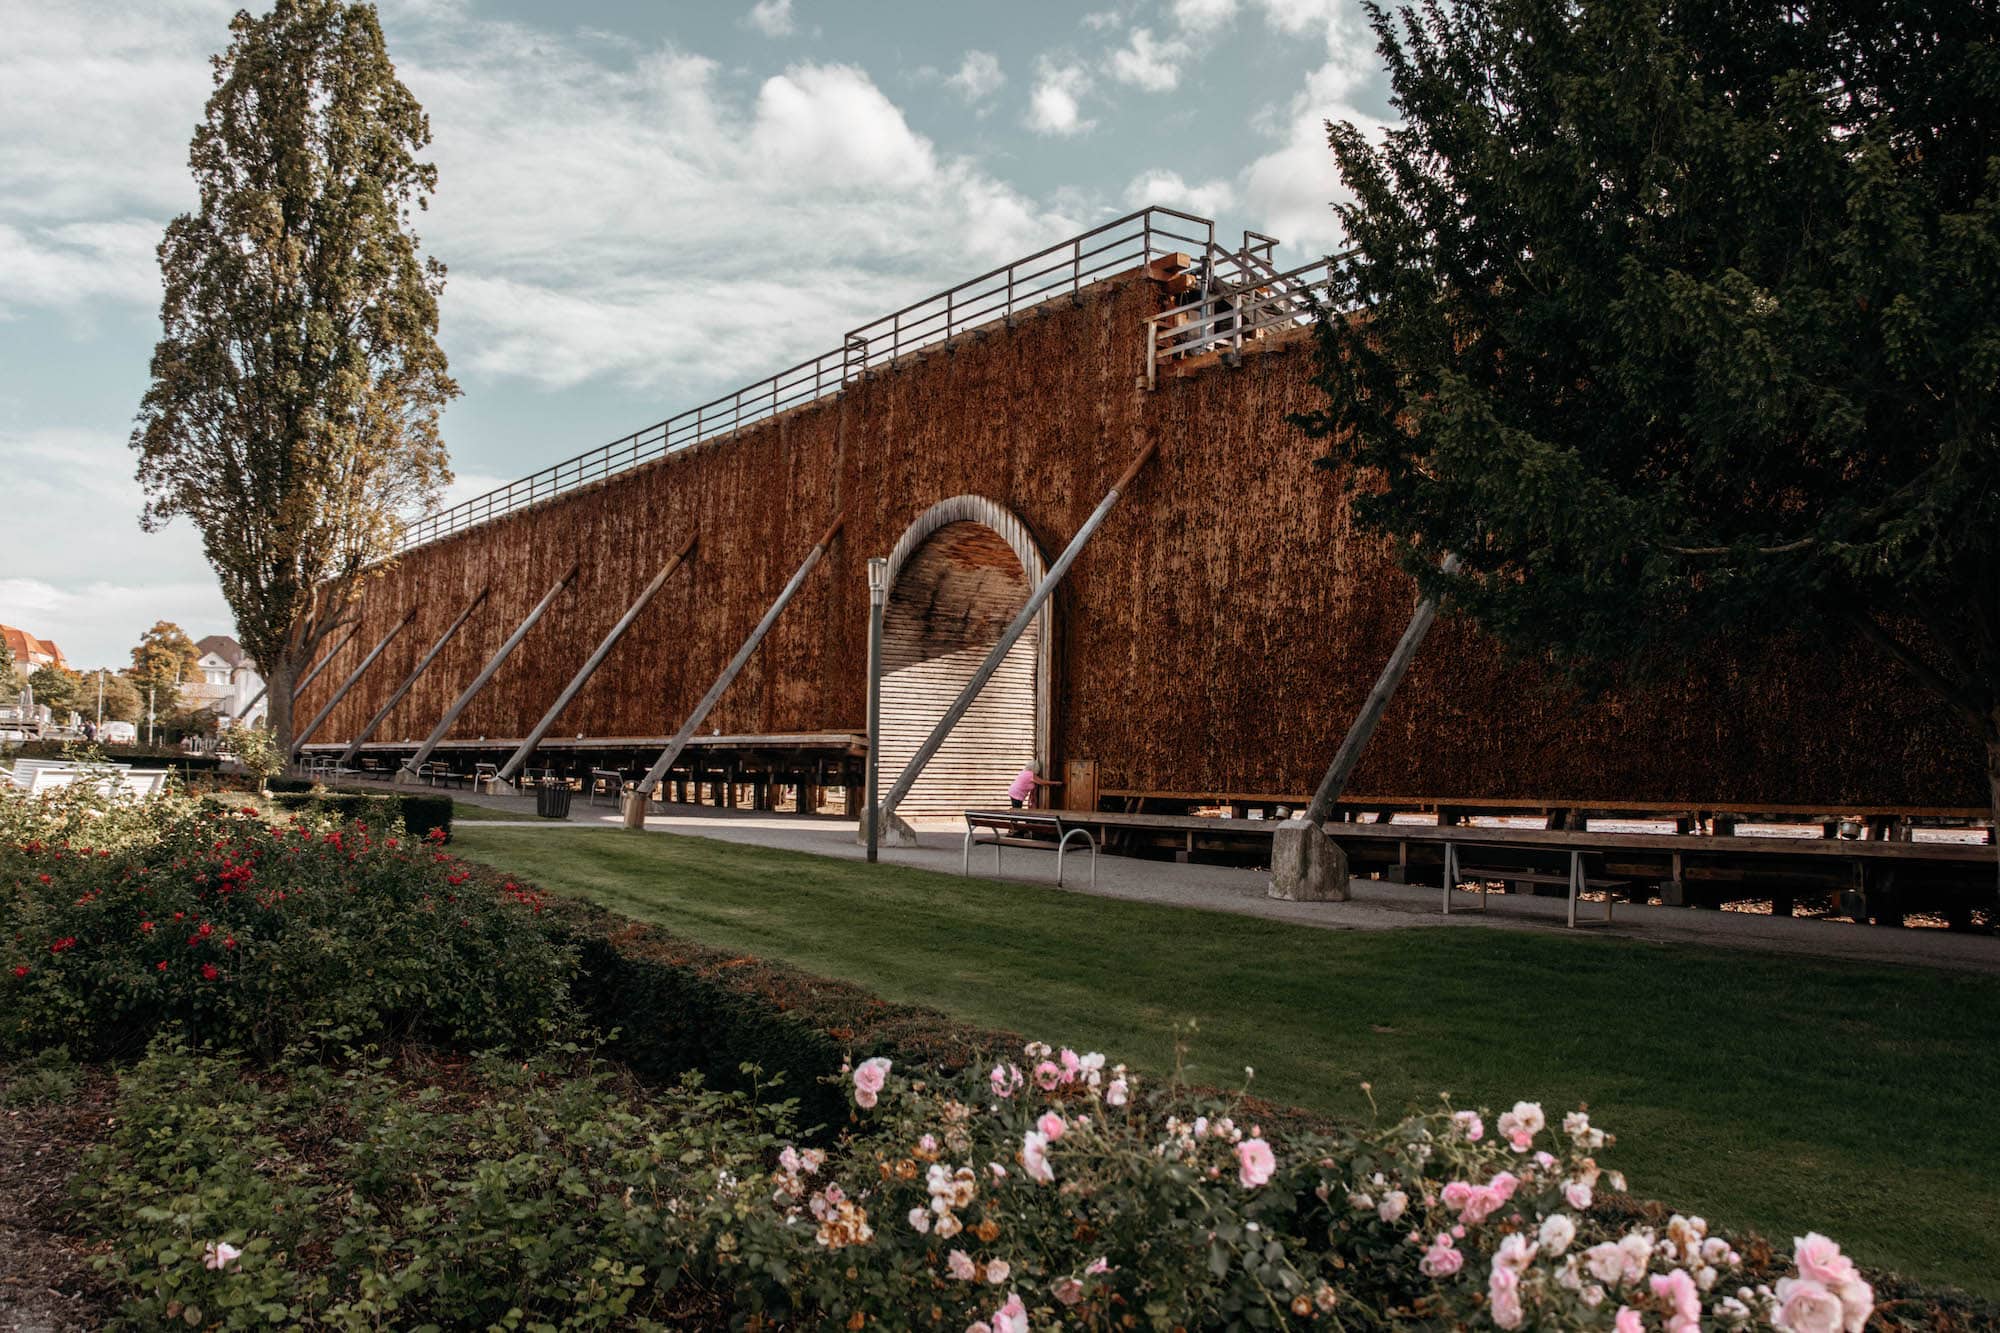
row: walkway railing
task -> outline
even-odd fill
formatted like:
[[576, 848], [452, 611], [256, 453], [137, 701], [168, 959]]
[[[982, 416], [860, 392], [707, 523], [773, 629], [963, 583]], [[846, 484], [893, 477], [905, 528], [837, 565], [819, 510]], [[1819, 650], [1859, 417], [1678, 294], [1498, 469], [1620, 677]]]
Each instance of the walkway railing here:
[[755, 383], [478, 496], [432, 512], [408, 524], [399, 550], [406, 550], [438, 540], [710, 439], [732, 434], [786, 410], [837, 394], [851, 381], [981, 325], [1013, 316], [1051, 298], [1079, 293], [1083, 287], [1175, 252], [1215, 254], [1213, 221], [1155, 205], [1117, 218], [849, 331], [841, 346]]
[[1329, 256], [1284, 272], [1276, 272], [1268, 262], [1269, 247], [1247, 244], [1242, 251], [1210, 255], [1208, 282], [1202, 296], [1149, 318], [1148, 327], [1147, 384], [1155, 386], [1161, 364], [1210, 352], [1241, 352], [1245, 344], [1282, 330], [1311, 324], [1331, 287], [1334, 266], [1345, 256]]

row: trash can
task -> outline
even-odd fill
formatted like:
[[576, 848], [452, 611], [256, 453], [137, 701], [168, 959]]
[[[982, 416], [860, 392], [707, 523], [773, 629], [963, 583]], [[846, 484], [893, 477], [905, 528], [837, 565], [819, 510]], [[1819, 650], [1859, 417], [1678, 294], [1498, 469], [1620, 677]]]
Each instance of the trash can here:
[[568, 819], [572, 796], [572, 790], [566, 782], [545, 780], [537, 786], [536, 810], [540, 817], [554, 819]]

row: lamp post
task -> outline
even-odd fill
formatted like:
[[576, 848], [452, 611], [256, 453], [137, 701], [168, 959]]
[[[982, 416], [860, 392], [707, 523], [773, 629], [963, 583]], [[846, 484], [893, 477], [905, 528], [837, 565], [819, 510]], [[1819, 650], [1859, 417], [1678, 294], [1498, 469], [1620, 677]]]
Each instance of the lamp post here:
[[870, 608], [867, 717], [868, 745], [866, 760], [866, 860], [872, 863], [878, 860], [879, 834], [879, 815], [880, 685], [883, 623], [888, 580], [888, 560], [878, 557], [867, 560]]

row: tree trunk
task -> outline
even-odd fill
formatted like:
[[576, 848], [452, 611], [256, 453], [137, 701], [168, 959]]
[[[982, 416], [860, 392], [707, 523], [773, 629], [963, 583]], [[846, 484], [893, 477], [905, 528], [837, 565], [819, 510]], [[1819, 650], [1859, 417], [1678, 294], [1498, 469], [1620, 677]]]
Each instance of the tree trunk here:
[[295, 726], [293, 706], [294, 681], [298, 674], [297, 663], [288, 657], [273, 664], [267, 677], [268, 697], [268, 719], [276, 744], [278, 754], [289, 769]]

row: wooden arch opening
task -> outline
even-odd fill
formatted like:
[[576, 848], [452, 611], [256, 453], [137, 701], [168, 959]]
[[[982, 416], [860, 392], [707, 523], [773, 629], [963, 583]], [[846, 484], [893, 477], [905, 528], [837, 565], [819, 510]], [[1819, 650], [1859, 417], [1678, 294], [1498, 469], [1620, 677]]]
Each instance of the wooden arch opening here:
[[[1046, 567], [1024, 525], [1003, 507], [981, 497], [961, 496], [940, 503], [912, 524], [891, 554], [883, 633], [881, 768], [885, 787], [901, 772], [1024, 604]], [[1049, 759], [1049, 669], [1053, 643], [1050, 608], [1045, 607], [1011, 650], [897, 808], [903, 816], [956, 815], [971, 807], [1004, 804], [1008, 785], [1024, 765]]]

